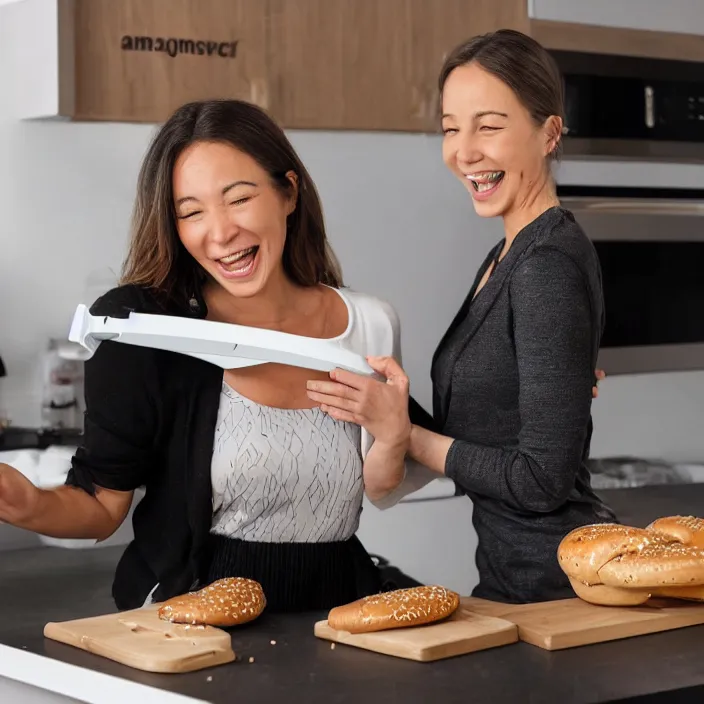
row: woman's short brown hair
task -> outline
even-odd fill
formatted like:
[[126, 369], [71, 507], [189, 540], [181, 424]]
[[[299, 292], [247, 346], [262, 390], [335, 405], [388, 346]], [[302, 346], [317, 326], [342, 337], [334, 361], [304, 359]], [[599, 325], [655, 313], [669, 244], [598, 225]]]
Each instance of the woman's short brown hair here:
[[322, 283], [337, 287], [342, 285], [340, 268], [326, 238], [322, 208], [315, 184], [281, 128], [260, 108], [241, 100], [210, 100], [190, 103], [179, 108], [160, 129], [149, 147], [139, 174], [130, 246], [123, 268], [122, 283], [141, 285], [156, 289], [172, 300], [186, 301], [196, 292], [204, 277], [204, 271], [183, 246], [177, 232], [172, 183], [174, 165], [184, 149], [195, 142], [219, 142], [228, 144], [252, 157], [269, 175], [274, 185], [284, 193], [290, 192], [291, 184], [286, 175], [292, 170], [298, 177], [298, 193], [295, 211], [288, 217], [282, 267], [290, 280], [303, 287]]
[[[456, 47], [447, 57], [440, 72], [438, 86], [441, 97], [446, 81], [453, 70], [475, 61], [486, 71], [498, 78], [511, 88], [537, 125], [543, 125], [550, 116], [554, 115], [564, 119], [564, 88], [561, 73], [554, 59], [544, 47], [534, 39], [518, 31], [507, 29], [502, 29], [494, 32], [474, 37]], [[558, 157], [561, 146], [559, 140], [551, 156]]]

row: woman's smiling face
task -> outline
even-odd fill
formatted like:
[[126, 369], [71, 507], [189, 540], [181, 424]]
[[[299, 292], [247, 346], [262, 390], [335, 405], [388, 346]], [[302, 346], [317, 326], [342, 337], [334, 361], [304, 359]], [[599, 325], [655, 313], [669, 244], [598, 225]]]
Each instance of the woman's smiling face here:
[[296, 199], [295, 177], [289, 176], [291, 184], [290, 194], [285, 194], [275, 185], [267, 172], [249, 155], [227, 144], [212, 142], [196, 142], [183, 151], [173, 169], [173, 196], [179, 238], [188, 252], [221, 286], [236, 296], [248, 297], [261, 292], [272, 277], [283, 276], [282, 257], [286, 236], [287, 217], [294, 210]]
[[443, 87], [442, 101], [443, 157], [445, 164], [465, 185], [472, 197], [476, 213], [483, 217], [507, 216], [530, 202], [537, 192], [542, 190], [549, 175], [546, 158], [556, 144], [555, 125], [550, 119], [543, 125], [538, 125], [512, 89], [500, 79], [487, 71], [475, 61], [456, 68], [450, 73]]

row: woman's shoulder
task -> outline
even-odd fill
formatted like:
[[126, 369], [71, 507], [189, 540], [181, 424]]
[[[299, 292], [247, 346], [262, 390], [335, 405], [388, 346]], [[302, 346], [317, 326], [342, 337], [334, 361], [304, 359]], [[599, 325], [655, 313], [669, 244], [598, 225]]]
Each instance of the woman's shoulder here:
[[586, 263], [590, 261], [596, 261], [596, 251], [590, 239], [571, 211], [561, 207], [557, 207], [550, 213], [550, 217], [546, 220], [536, 240], [535, 253], [551, 249], [559, 251], [573, 258], [579, 259]]
[[370, 327], [381, 326], [386, 327], [391, 326], [394, 330], [400, 326], [398, 313], [391, 303], [377, 296], [347, 288], [338, 290], [353, 310], [356, 320]]
[[89, 308], [92, 315], [126, 318], [131, 312], [151, 314], [161, 314], [166, 313], [168, 307], [156, 291], [148, 287], [132, 284], [118, 285], [104, 293], [95, 300]]
[[361, 354], [376, 356], [390, 356], [400, 357], [400, 324], [399, 317], [393, 305], [379, 297], [350, 289], [338, 289], [350, 309], [351, 323], [345, 342]]

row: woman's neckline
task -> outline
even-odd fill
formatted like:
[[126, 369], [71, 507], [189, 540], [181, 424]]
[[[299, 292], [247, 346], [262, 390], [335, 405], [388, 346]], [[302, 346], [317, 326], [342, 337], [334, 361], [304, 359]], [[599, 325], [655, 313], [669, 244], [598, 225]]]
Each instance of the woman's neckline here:
[[[326, 284], [320, 283], [318, 285], [331, 290], [342, 300], [347, 312], [347, 323], [343, 332], [333, 337], [311, 337], [295, 333], [286, 333], [299, 337], [318, 340], [322, 342], [338, 342], [343, 340], [348, 337], [354, 325], [354, 309], [348, 297], [342, 291], [342, 290]], [[208, 312], [208, 306], [201, 291], [198, 301], [201, 317], [207, 320]], [[218, 321], [227, 324], [227, 321]], [[261, 328], [264, 329], [272, 329], [270, 328]]]
[[[254, 400], [244, 395], [228, 383], [223, 376], [221, 392], [233, 400], [242, 402], [247, 405], [251, 405], [269, 411], [280, 413], [293, 414], [320, 415], [322, 412], [319, 406], [292, 408], [287, 408], [265, 404]], [[331, 418], [334, 422], [345, 423], [345, 421], [336, 421]]]

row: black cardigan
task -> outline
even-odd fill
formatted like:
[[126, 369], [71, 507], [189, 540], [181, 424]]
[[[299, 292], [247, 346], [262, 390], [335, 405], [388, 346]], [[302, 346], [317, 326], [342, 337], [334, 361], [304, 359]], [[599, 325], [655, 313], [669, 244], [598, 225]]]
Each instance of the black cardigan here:
[[473, 522], [478, 534], [477, 564], [481, 580], [474, 595], [505, 602], [537, 601], [574, 596], [555, 556], [560, 539], [573, 528], [586, 523], [616, 521], [615, 516], [592, 491], [587, 464], [592, 429], [591, 412], [592, 390], [604, 318], [600, 268], [596, 251], [569, 211], [552, 207], [521, 231], [479, 294], [473, 299], [478, 282], [503, 245], [503, 240], [491, 252], [478, 273], [472, 289], [436, 351], [433, 362], [434, 420], [440, 432], [455, 439], [448, 453], [445, 472], [474, 503]]
[[[119, 610], [139, 607], [158, 583], [152, 599], [160, 601], [182, 593], [197, 585], [200, 563], [212, 522], [211, 462], [223, 370], [207, 362], [176, 353], [105, 341], [85, 365], [85, 414], [83, 442], [72, 461], [67, 483], [94, 494], [96, 486], [125, 492], [144, 486], [147, 492], [133, 514], [134, 539], [127, 547], [118, 565], [113, 584], [113, 596]], [[150, 290], [134, 286], [124, 286], [111, 290], [92, 304], [91, 314], [125, 318], [133, 312], [203, 318], [208, 311], [198, 291], [189, 303], [165, 302]], [[411, 399], [410, 412], [414, 422], [428, 424], [428, 414]]]

